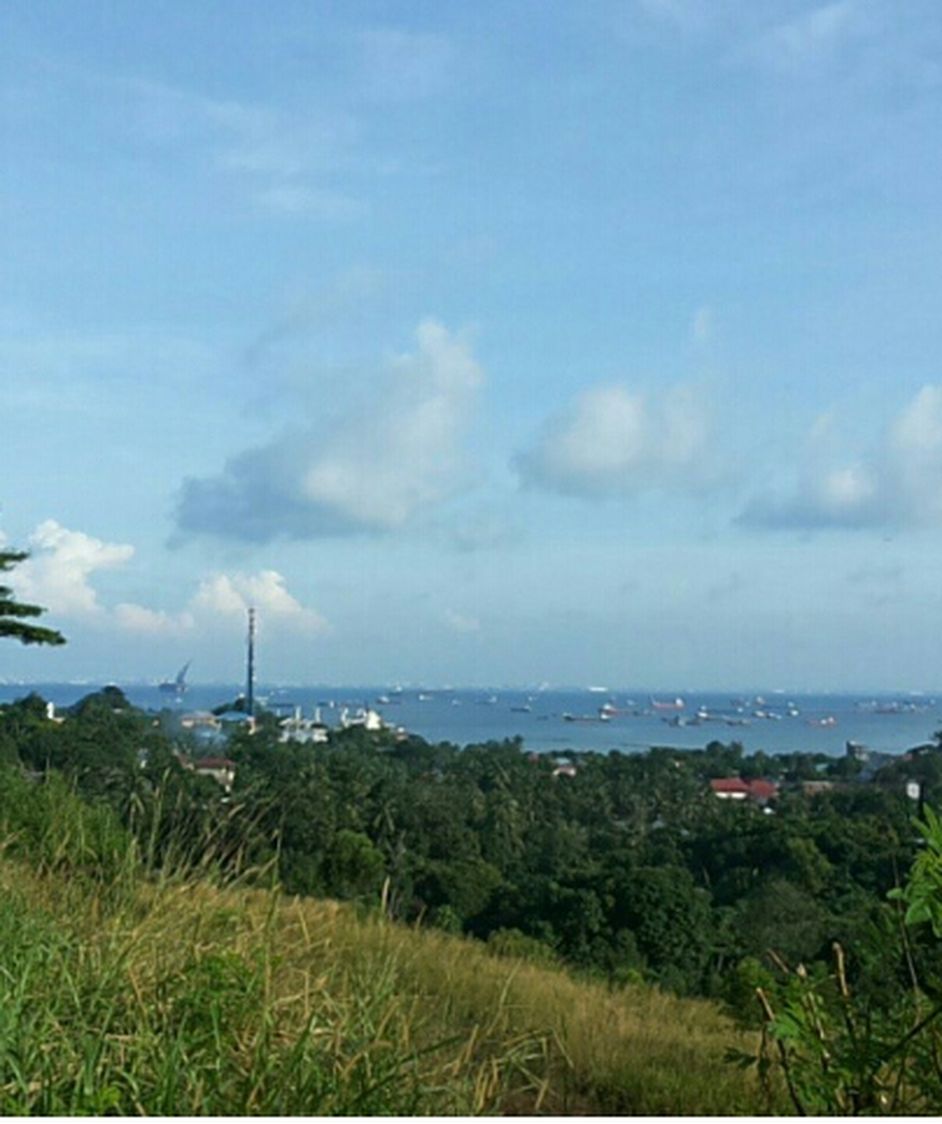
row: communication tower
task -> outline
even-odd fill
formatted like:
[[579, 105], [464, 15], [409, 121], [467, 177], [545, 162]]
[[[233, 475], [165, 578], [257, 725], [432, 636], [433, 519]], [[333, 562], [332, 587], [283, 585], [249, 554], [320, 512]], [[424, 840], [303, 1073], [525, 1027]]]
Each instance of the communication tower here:
[[254, 717], [255, 647], [255, 630], [256, 626], [255, 607], [249, 607], [248, 613], [247, 654], [246, 683], [246, 710], [249, 717]]

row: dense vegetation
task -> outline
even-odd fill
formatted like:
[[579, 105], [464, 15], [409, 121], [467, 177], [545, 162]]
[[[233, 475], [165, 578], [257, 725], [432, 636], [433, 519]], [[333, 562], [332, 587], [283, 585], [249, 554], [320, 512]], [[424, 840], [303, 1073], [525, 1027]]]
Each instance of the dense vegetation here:
[[[245, 867], [230, 842], [246, 824], [244, 803], [224, 803], [212, 782], [194, 780], [175, 763], [149, 721], [130, 712], [114, 713], [115, 693], [85, 701], [61, 726], [50, 722], [36, 699], [2, 710], [7, 762], [0, 770], [0, 1106], [2, 1114], [280, 1115], [379, 1114], [752, 1112], [762, 1103], [756, 1077], [722, 1063], [730, 1044], [749, 1051], [755, 1042], [705, 1001], [682, 1000], [642, 986], [610, 989], [504, 955], [500, 949], [436, 930], [394, 924], [378, 909], [293, 897], [261, 887], [272, 871]], [[29, 769], [13, 763], [10, 747], [31, 745]], [[109, 741], [106, 766], [95, 750]]]
[[[568, 754], [575, 769], [560, 771], [558, 757], [527, 754], [517, 741], [459, 748], [353, 729], [333, 735], [327, 745], [281, 744], [275, 719], [264, 716], [257, 733], [235, 733], [226, 752], [237, 766], [231, 793], [182, 767], [179, 739], [109, 688], [78, 703], [64, 722], [50, 721], [43, 701], [34, 697], [0, 708], [0, 786], [21, 819], [6, 825], [7, 853], [40, 856], [49, 872], [66, 862], [107, 881], [125, 862], [120, 839], [133, 840], [135, 861], [148, 871], [251, 871], [255, 882], [274, 882], [293, 894], [350, 900], [379, 917], [486, 941], [481, 955], [524, 958], [537, 968], [559, 966], [603, 995], [639, 994], [637, 985], [719, 1000], [747, 1027], [766, 1025], [774, 1051], [737, 1050], [768, 1075], [768, 1062], [787, 1063], [799, 1104], [823, 1112], [883, 1108], [887, 1070], [880, 1056], [931, 1014], [933, 997], [942, 991], [937, 936], [930, 924], [903, 925], [921, 919], [910, 901], [887, 897], [904, 879], [921, 847], [904, 781], [918, 778], [931, 801], [942, 786], [942, 753], [934, 748], [880, 770], [869, 783], [854, 782], [857, 764], [807, 755], [769, 757], [714, 743], [701, 752], [652, 751], [641, 755]], [[731, 776], [777, 778], [783, 785], [773, 810], [716, 799], [708, 780]], [[850, 1003], [859, 1022], [846, 1073], [806, 1049], [839, 1014], [845, 1038]], [[90, 817], [63, 843], [68, 816], [50, 837], [39, 802], [75, 791]], [[926, 1110], [934, 1054], [925, 1055], [926, 1081], [897, 1083], [909, 1111]], [[826, 775], [843, 784], [810, 797], [797, 782]]]
[[650, 980], [681, 994], [719, 996], [738, 1006], [770, 946], [790, 962], [826, 962], [834, 939], [854, 948], [854, 971], [879, 964], [878, 978], [887, 979], [889, 949], [902, 956], [895, 908], [886, 900], [914, 858], [917, 839], [903, 781], [918, 775], [930, 798], [942, 779], [942, 751], [884, 769], [870, 784], [852, 784], [810, 797], [784, 786], [772, 815], [755, 806], [718, 800], [709, 790], [709, 778], [726, 776], [819, 777], [827, 758], [746, 756], [739, 747], [713, 743], [703, 752], [652, 751], [642, 755], [569, 754], [576, 775], [559, 775], [556, 757], [526, 754], [518, 741], [459, 748], [353, 729], [336, 734], [328, 745], [280, 744], [275, 721], [263, 721], [257, 734], [235, 733], [226, 752], [236, 765], [235, 786], [227, 797], [216, 784], [181, 767], [174, 742], [153, 718], [135, 711], [116, 688], [83, 698], [64, 722], [49, 721], [43, 701], [32, 696], [0, 709], [0, 760], [63, 777], [84, 798], [111, 809], [157, 864], [187, 854], [269, 868], [288, 892], [380, 903], [392, 919], [426, 924], [514, 947], [543, 962], [556, 961], [615, 985], [626, 980]]

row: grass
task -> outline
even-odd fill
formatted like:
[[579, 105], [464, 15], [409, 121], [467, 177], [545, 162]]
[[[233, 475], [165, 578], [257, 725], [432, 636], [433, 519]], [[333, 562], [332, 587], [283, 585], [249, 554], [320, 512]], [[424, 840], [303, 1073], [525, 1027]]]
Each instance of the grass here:
[[0, 861], [0, 1114], [230, 1115], [459, 1115], [504, 1113], [753, 1114], [764, 1109], [754, 1075], [724, 1063], [727, 1048], [754, 1051], [757, 1045], [706, 1002], [683, 1000], [643, 987], [614, 992], [532, 964], [492, 956], [484, 946], [435, 931], [404, 928], [336, 903], [290, 898], [273, 891], [214, 885], [208, 880], [126, 878], [122, 893], [89, 879], [73, 879], [8, 858]]

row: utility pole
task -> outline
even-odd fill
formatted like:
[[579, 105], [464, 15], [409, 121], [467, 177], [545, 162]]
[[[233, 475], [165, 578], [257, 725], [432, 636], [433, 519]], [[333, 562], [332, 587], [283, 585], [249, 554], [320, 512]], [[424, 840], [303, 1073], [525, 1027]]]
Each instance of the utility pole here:
[[247, 658], [246, 687], [246, 704], [247, 712], [250, 717], [254, 717], [254, 678], [255, 674], [254, 661], [255, 627], [255, 607], [249, 607], [248, 613]]

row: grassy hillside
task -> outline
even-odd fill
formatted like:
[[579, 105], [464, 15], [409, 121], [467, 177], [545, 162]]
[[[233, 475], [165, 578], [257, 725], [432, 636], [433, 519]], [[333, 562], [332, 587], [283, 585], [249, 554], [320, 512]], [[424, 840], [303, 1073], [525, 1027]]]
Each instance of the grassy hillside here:
[[106, 883], [34, 867], [9, 856], [0, 865], [0, 1113], [245, 1114], [455, 1114], [546, 1111], [557, 1113], [742, 1113], [762, 1110], [755, 1078], [724, 1063], [725, 1049], [755, 1046], [707, 1003], [680, 1000], [643, 987], [612, 993], [550, 969], [491, 955], [484, 946], [436, 932], [405, 929], [345, 906], [189, 879], [148, 882], [132, 871]]

